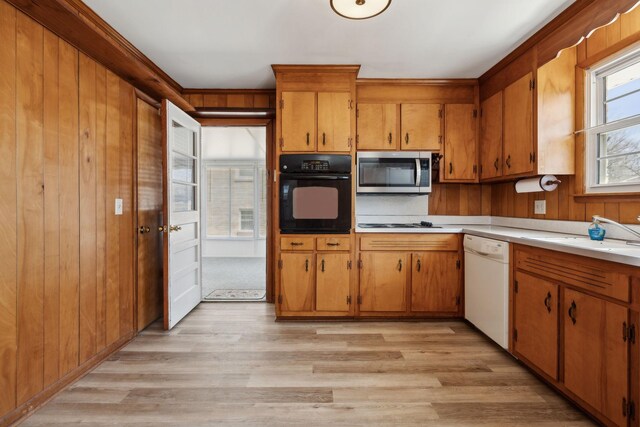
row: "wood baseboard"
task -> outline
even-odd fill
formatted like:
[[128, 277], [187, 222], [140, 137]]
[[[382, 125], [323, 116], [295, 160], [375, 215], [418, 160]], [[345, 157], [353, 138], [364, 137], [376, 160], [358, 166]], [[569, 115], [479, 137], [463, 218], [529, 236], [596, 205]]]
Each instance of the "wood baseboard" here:
[[95, 355], [84, 363], [68, 373], [57, 381], [44, 389], [29, 400], [20, 405], [0, 419], [0, 427], [10, 426], [15, 423], [21, 422], [70, 385], [78, 380], [88, 373], [100, 363], [108, 357], [130, 342], [136, 335], [136, 331], [132, 331]]

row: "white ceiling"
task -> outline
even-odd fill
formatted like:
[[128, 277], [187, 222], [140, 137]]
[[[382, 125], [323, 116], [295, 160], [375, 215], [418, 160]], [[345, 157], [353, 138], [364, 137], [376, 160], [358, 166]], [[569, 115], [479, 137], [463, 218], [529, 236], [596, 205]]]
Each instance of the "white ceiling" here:
[[303, 63], [363, 64], [359, 77], [376, 78], [477, 78], [570, 4], [574, 0], [394, 0], [387, 11], [372, 19], [360, 21], [347, 20], [336, 15], [329, 6], [329, 0], [84, 0], [90, 7], [181, 85], [186, 88], [274, 88], [274, 80], [270, 65], [276, 63]]

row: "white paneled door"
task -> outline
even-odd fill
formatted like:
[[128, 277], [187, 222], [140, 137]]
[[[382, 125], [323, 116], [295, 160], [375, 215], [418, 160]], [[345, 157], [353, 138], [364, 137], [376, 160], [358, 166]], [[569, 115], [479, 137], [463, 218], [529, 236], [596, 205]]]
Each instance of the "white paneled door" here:
[[175, 325], [201, 302], [200, 192], [199, 187], [200, 147], [201, 127], [199, 123], [166, 99], [163, 104], [164, 131], [163, 135], [165, 151], [164, 162], [165, 169], [164, 206], [166, 222], [164, 244], [164, 327], [169, 330]]

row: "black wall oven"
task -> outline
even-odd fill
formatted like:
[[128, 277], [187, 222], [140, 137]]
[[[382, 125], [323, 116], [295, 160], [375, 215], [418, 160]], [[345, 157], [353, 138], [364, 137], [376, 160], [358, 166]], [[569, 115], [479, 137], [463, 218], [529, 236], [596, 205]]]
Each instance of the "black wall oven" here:
[[348, 234], [351, 229], [351, 211], [352, 203], [351, 156], [344, 155], [298, 154], [280, 155], [280, 170], [279, 203], [280, 216], [279, 221], [281, 233], [287, 234], [300, 233], [325, 233]]

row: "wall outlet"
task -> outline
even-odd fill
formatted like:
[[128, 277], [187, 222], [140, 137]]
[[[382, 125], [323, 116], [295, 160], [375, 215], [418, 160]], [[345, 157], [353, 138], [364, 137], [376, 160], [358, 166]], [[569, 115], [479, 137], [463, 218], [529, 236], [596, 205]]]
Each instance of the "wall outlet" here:
[[118, 198], [116, 199], [115, 200], [115, 215], [123, 215], [123, 199]]
[[541, 215], [547, 214], [546, 213], [546, 200], [536, 200], [534, 203], [534, 214]]

